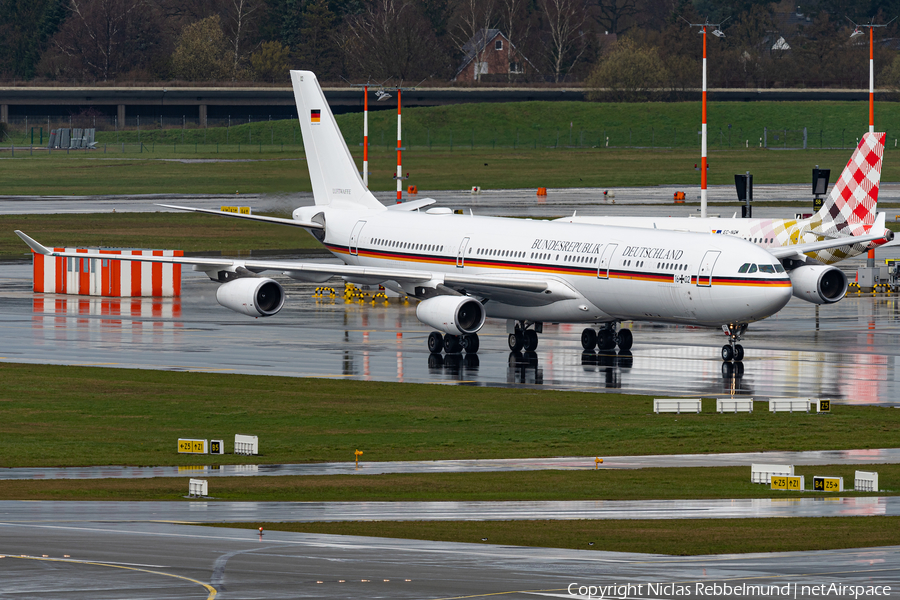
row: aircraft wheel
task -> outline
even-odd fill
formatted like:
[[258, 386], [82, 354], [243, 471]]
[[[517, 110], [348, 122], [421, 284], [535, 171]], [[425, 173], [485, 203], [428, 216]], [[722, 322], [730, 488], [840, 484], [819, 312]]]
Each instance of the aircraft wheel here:
[[509, 347], [512, 352], [517, 352], [521, 351], [524, 345], [524, 337], [521, 332], [516, 331], [518, 332], [509, 334], [508, 339], [508, 343]]
[[539, 339], [537, 334], [533, 329], [529, 329], [524, 332], [524, 348], [526, 352], [534, 351], [537, 348]]
[[480, 345], [479, 339], [477, 334], [468, 334], [461, 337], [461, 341], [462, 347], [466, 352], [472, 354], [477, 353]]
[[599, 350], [612, 350], [615, 346], [615, 339], [614, 335], [611, 331], [607, 330], [601, 330], [598, 334], [598, 339], [597, 343]]
[[730, 345], [726, 345], [722, 347], [721, 355], [723, 361], [731, 361], [734, 357], [734, 351]]
[[445, 349], [447, 354], [453, 354], [461, 352], [462, 346], [461, 348], [460, 337], [455, 335], [445, 334], [443, 340]]
[[440, 333], [435, 331], [430, 333], [427, 340], [427, 344], [429, 352], [433, 354], [439, 354], [443, 350], [444, 344], [443, 337]]
[[631, 330], [627, 329], [621, 329], [616, 336], [616, 340], [618, 348], [622, 351], [627, 351], [631, 349], [633, 344], [633, 336]]
[[744, 350], [742, 346], [738, 344], [734, 348], [734, 361], [738, 362], [743, 360], [744, 356]]
[[581, 338], [581, 342], [582, 346], [585, 351], [592, 351], [596, 347], [597, 341], [597, 333], [593, 328], [587, 328], [582, 331]]

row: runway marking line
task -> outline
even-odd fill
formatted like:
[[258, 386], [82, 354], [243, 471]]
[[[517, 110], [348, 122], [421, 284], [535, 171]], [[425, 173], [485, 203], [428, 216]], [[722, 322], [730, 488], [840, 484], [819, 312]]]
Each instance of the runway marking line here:
[[210, 585], [189, 577], [153, 570], [115, 564], [69, 559], [48, 558], [22, 555], [6, 555], [7, 558], [13, 558], [51, 562], [57, 562], [79, 564], [108, 567], [147, 573], [157, 575], [166, 576], [183, 580], [202, 586], [209, 592], [206, 600], [213, 600], [218, 592]]

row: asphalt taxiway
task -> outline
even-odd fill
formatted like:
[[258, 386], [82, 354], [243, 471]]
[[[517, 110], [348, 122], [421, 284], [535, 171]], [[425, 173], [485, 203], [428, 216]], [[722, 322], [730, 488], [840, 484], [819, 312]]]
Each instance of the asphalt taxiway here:
[[[900, 594], [900, 546], [828, 551], [682, 557], [589, 550], [571, 550], [492, 545], [489, 540], [455, 543], [267, 531], [263, 536], [250, 529], [208, 528], [173, 523], [105, 520], [71, 522], [53, 516], [42, 522], [0, 522], [0, 595], [12, 598], [70, 599], [251, 598], [334, 598], [463, 599], [500, 597], [518, 600], [541, 598], [599, 598], [598, 586], [633, 584], [617, 593], [607, 590], [606, 598], [686, 598], [734, 596], [744, 598], [822, 598], [826, 595], [811, 586], [834, 585], [878, 587], [882, 599]], [[724, 593], [724, 585], [740, 589], [741, 593]]]

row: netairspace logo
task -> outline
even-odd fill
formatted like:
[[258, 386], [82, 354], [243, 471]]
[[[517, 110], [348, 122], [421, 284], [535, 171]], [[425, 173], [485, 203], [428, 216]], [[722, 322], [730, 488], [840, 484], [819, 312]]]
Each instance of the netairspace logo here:
[[567, 589], [569, 595], [580, 600], [628, 599], [669, 598], [689, 596], [719, 598], [732, 597], [755, 597], [788, 598], [792, 599], [814, 597], [864, 598], [887, 597], [891, 595], [891, 587], [874, 585], [851, 585], [836, 583], [815, 585], [792, 583], [781, 585], [749, 584], [745, 583], [733, 585], [724, 583], [709, 584], [697, 582], [692, 584], [662, 583], [591, 585], [570, 584]]

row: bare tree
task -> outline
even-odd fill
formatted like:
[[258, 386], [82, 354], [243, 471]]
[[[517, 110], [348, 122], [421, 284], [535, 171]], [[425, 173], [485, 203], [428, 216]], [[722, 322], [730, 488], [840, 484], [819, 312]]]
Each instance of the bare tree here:
[[596, 20], [604, 29], [610, 33], [621, 34], [626, 28], [625, 20], [638, 14], [639, 10], [637, 4], [637, 0], [596, 0], [597, 11]]
[[554, 82], [559, 82], [576, 64], [587, 48], [587, 41], [585, 33], [586, 13], [584, 0], [539, 0], [539, 4], [545, 15], [549, 37], [547, 48], [549, 61], [554, 74]]
[[482, 72], [482, 66], [488, 42], [488, 31], [495, 22], [494, 13], [494, 0], [459, 0], [457, 11], [457, 20], [456, 31], [453, 35], [454, 42], [460, 51], [466, 56], [473, 56], [475, 82], [480, 81]]
[[[517, 44], [522, 44], [524, 40], [528, 37], [530, 29], [530, 23], [527, 13], [527, 0], [501, 0], [500, 17], [501, 25], [505, 30], [504, 32], [509, 42], [507, 45], [507, 63], [513, 64], [513, 47]], [[508, 81], [512, 80], [513, 73], [511, 69], [508, 69]]]
[[105, 80], [113, 79], [122, 73], [139, 65], [148, 58], [155, 38], [155, 21], [152, 14], [152, 6], [145, 0], [69, 0], [68, 10], [71, 14], [52, 41], [57, 52], [68, 58], [68, 68], [73, 71], [80, 71], [81, 76]]
[[240, 71], [240, 65], [248, 53], [244, 49], [247, 43], [247, 39], [255, 23], [255, 19], [262, 5], [260, 0], [231, 0], [227, 17], [229, 42], [232, 49], [232, 80], [237, 79]]
[[348, 18], [337, 36], [339, 45], [358, 75], [380, 79], [393, 78], [408, 81], [446, 72], [447, 57], [438, 43], [429, 22], [419, 11], [415, 3], [410, 0], [376, 0], [364, 13]]

